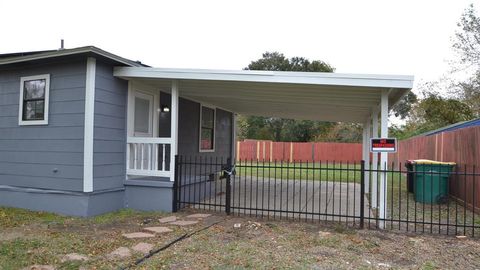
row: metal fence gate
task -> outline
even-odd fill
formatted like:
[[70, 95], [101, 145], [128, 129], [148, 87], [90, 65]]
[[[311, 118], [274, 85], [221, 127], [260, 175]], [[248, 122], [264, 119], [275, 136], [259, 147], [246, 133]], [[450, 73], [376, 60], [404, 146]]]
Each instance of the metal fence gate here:
[[[175, 160], [175, 174], [173, 206], [174, 211], [184, 208], [192, 208], [215, 211], [221, 211], [231, 215], [253, 216], [271, 219], [288, 219], [321, 222], [340, 222], [349, 226], [360, 228], [372, 228], [431, 233], [474, 236], [480, 227], [478, 200], [479, 175], [475, 171], [475, 167], [458, 167], [451, 173], [434, 170], [418, 173], [403, 168], [401, 164], [384, 164], [383, 168], [378, 164], [366, 164], [362, 161], [350, 163], [330, 161], [297, 163], [253, 161], [240, 160], [233, 164], [230, 159], [218, 157], [193, 157], [177, 156]], [[439, 192], [434, 182], [440, 178], [448, 179], [448, 193], [432, 197]], [[410, 173], [416, 176], [414, 183], [406, 176]], [[423, 190], [417, 192], [414, 184]]]

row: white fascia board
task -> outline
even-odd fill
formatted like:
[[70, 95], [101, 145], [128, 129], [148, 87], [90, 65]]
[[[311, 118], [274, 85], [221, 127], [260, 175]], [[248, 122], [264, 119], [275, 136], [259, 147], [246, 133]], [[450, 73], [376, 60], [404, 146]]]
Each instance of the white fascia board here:
[[83, 184], [83, 192], [93, 192], [93, 156], [94, 134], [94, 117], [95, 95], [95, 87], [96, 65], [96, 59], [91, 57], [87, 58], [86, 75], [85, 102], [85, 116], [84, 127], [84, 151]]
[[113, 60], [120, 63], [130, 66], [143, 66], [140, 64], [135, 62], [102, 50], [93, 46], [85, 46], [87, 47], [82, 47], [70, 49], [66, 49], [30, 55], [8, 58], [4, 59], [0, 59], [0, 65], [4, 65], [8, 64], [24, 62], [45, 59], [55, 57], [66, 56], [84, 53], [88, 53], [90, 52]]
[[141, 67], [115, 67], [114, 72], [114, 76], [128, 78], [147, 78], [197, 80], [228, 81], [244, 82], [277, 83], [306, 84], [317, 85], [346, 86], [411, 89], [413, 86], [413, 76], [397, 75], [377, 75], [355, 74], [297, 72], [250, 71], [250, 70], [235, 71], [213, 70], [172, 69]]

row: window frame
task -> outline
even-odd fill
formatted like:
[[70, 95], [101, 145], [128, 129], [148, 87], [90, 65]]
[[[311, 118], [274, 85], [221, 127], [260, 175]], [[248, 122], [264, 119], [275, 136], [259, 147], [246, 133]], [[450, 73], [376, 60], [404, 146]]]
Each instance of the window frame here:
[[[199, 141], [198, 139], [199, 145], [199, 152], [215, 152], [216, 132], [216, 107], [208, 105], [202, 104], [200, 104], [200, 109], [199, 116], [200, 114], [199, 121]], [[202, 126], [203, 118], [202, 120], [203, 111], [203, 107], [213, 110], [213, 136], [212, 149], [202, 149], [202, 142], [201, 144], [202, 138]]]
[[[18, 120], [20, 126], [37, 125], [48, 125], [49, 113], [49, 108], [50, 78], [50, 74], [41, 74], [43, 75], [25, 76], [20, 78], [20, 84], [19, 107], [19, 111]], [[44, 116], [43, 120], [23, 120], [24, 98], [24, 85], [26, 81], [31, 81], [34, 80], [45, 80], [44, 106]]]

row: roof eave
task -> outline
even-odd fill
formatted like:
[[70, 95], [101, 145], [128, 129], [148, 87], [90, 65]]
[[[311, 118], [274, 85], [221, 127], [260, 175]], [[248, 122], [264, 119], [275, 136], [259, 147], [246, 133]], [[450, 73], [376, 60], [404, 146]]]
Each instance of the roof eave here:
[[127, 59], [113, 54], [105, 51], [93, 46], [86, 46], [77, 48], [60, 50], [30, 55], [8, 58], [0, 60], [0, 65], [5, 65], [24, 62], [46, 59], [56, 57], [68, 56], [73, 55], [85, 53], [91, 53], [105, 57], [119, 63], [132, 67], [146, 67], [143, 64], [133, 61]]
[[126, 78], [147, 78], [164, 79], [195, 80], [228, 81], [269, 83], [283, 83], [343, 86], [349, 86], [402, 89], [409, 90], [413, 87], [413, 76], [395, 75], [378, 75], [356, 74], [326, 73], [318, 73], [280, 72], [258, 71], [248, 71], [244, 70], [240, 71], [206, 70], [190, 70], [155, 68], [127, 67], [114, 67], [114, 76]]

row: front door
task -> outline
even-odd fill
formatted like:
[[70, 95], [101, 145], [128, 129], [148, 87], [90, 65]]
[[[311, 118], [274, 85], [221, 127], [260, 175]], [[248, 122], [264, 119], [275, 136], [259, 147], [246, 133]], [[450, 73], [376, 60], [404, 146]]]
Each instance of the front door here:
[[135, 137], [153, 137], [154, 105], [154, 95], [148, 94], [143, 92], [135, 91], [134, 96], [134, 100], [133, 104], [134, 108], [134, 129], [133, 129]]

